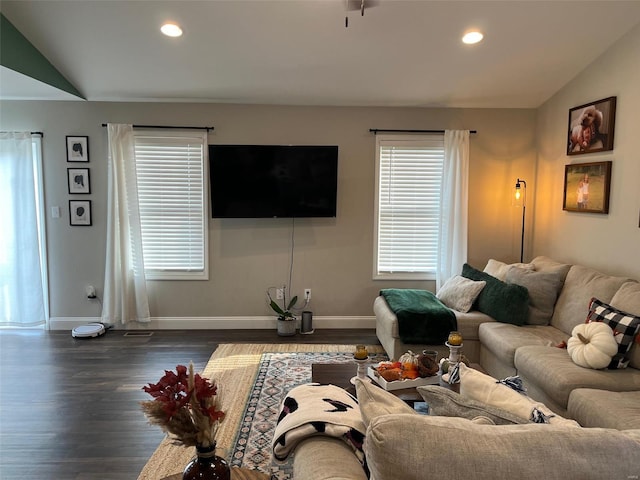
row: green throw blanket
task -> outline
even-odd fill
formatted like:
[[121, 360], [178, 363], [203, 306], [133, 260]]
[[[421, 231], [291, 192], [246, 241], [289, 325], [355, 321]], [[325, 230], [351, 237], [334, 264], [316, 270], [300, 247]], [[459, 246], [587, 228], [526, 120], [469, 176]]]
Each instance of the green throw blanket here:
[[433, 293], [424, 290], [408, 289], [384, 289], [379, 292], [384, 298], [392, 311], [396, 314], [398, 320], [399, 334], [403, 343], [414, 344], [443, 344], [447, 339], [449, 332], [457, 330], [457, 321], [454, 313], [439, 300]]

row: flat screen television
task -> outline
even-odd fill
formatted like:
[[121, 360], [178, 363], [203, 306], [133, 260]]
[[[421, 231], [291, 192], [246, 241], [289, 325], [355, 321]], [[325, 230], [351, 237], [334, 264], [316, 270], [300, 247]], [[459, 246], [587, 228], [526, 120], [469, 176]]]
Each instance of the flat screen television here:
[[332, 217], [336, 217], [338, 146], [253, 145], [209, 145], [210, 185], [213, 218], [275, 218]]

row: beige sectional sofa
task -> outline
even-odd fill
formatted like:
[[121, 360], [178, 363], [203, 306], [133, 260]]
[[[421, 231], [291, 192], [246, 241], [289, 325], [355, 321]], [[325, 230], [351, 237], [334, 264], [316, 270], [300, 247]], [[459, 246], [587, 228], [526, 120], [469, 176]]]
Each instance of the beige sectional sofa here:
[[[581, 388], [623, 392], [628, 391], [640, 391], [640, 345], [635, 344], [631, 351], [631, 360], [628, 368], [617, 370], [592, 370], [580, 367], [573, 362], [565, 349], [555, 347], [568, 339], [574, 327], [586, 321], [590, 299], [594, 297], [623, 311], [640, 317], [640, 282], [623, 277], [606, 275], [586, 266], [564, 264], [540, 255], [529, 264], [509, 266], [491, 260], [485, 268], [485, 272], [497, 275], [501, 280], [520, 279], [530, 292], [530, 307], [535, 324], [516, 325], [498, 322], [486, 314], [472, 310], [467, 313], [455, 312], [459, 327], [464, 339], [464, 352], [471, 361], [479, 363], [485, 371], [495, 378], [519, 375], [527, 388], [530, 396], [544, 403], [559, 414], [567, 415], [570, 394], [573, 390]], [[396, 358], [409, 349], [419, 351], [424, 348], [436, 348], [444, 355], [448, 354], [445, 346], [403, 344], [399, 339], [397, 319], [381, 296], [374, 301], [377, 336], [390, 357]], [[549, 315], [540, 315], [540, 311], [546, 309]]]
[[[464, 352], [472, 362], [478, 362], [495, 379], [519, 374], [532, 400], [543, 403], [557, 414], [578, 421], [543, 425], [527, 423], [527, 419], [511, 424], [492, 424], [473, 407], [465, 418], [459, 409], [447, 414], [432, 410], [432, 416], [419, 415], [395, 397], [377, 386], [358, 381], [356, 387], [363, 418], [367, 427], [364, 449], [373, 480], [392, 480], [469, 478], [577, 480], [611, 478], [639, 478], [640, 468], [640, 345], [634, 344], [628, 368], [613, 370], [592, 370], [575, 365], [566, 350], [556, 346], [569, 338], [574, 327], [585, 322], [592, 297], [635, 316], [640, 316], [640, 283], [630, 279], [603, 274], [585, 266], [562, 264], [546, 257], [537, 257], [527, 266], [509, 266], [493, 261], [484, 270], [507, 280], [521, 279], [529, 291], [529, 323], [519, 326], [499, 322], [482, 312], [455, 313], [464, 341]], [[315, 437], [302, 442], [295, 451], [294, 478], [309, 480], [339, 479], [366, 480], [366, 475], [345, 442], [335, 438]], [[449, 353], [445, 346], [405, 344], [399, 339], [397, 319], [380, 296], [374, 303], [378, 337], [390, 357], [395, 358], [408, 350], [436, 349], [444, 356]], [[440, 404], [468, 407], [461, 395], [436, 387], [419, 387], [445, 399]]]
[[[448, 480], [452, 479], [587, 480], [600, 480], [606, 478], [634, 478], [639, 474], [640, 430], [621, 431], [609, 428], [584, 428], [565, 424], [536, 424], [523, 421], [495, 424], [482, 414], [482, 407], [476, 408], [469, 416], [421, 415], [393, 395], [370, 383], [356, 380], [356, 388], [360, 411], [366, 428], [364, 447], [371, 480]], [[294, 452], [293, 479], [310, 480], [366, 480], [367, 476], [349, 445], [340, 439], [315, 435], [300, 443]], [[420, 387], [419, 390], [437, 389], [453, 397], [459, 394], [437, 387]]]

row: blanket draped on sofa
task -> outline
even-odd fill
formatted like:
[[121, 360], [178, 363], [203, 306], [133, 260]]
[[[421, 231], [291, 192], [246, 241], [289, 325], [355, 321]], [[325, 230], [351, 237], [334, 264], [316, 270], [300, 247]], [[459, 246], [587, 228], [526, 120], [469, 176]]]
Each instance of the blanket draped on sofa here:
[[272, 444], [274, 456], [277, 460], [284, 460], [295, 447], [302, 441], [312, 436], [323, 435], [341, 439], [353, 448], [355, 454], [360, 462], [364, 464], [364, 455], [362, 447], [366, 429], [362, 419], [357, 399], [341, 388], [334, 385], [321, 385], [317, 383], [310, 383], [297, 386], [289, 391], [281, 406]]
[[457, 329], [457, 322], [455, 314], [447, 307], [432, 293], [426, 290], [410, 289], [384, 289], [379, 292], [396, 316], [398, 320], [399, 336], [403, 343], [414, 344], [443, 344], [447, 339], [449, 332]]

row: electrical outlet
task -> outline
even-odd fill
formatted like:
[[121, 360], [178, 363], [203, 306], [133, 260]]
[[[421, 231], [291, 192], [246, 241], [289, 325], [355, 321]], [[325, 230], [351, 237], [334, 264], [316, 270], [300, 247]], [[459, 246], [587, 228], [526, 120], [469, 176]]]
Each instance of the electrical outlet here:
[[308, 301], [311, 299], [311, 290], [310, 288], [306, 288], [304, 291], [304, 298], [307, 302]]
[[95, 287], [92, 285], [87, 285], [85, 288], [85, 292], [88, 299], [92, 299], [96, 298], [96, 294]]
[[281, 300], [284, 298], [284, 288], [277, 288], [276, 291], [276, 299]]

